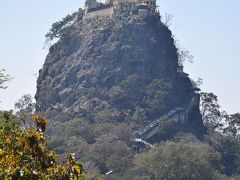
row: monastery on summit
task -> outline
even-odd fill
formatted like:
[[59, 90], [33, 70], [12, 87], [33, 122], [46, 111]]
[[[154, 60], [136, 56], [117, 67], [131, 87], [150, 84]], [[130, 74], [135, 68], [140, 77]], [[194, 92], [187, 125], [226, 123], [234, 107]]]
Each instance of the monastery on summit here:
[[131, 15], [135, 14], [136, 15], [145, 16], [149, 14], [155, 14], [159, 16], [160, 16], [159, 10], [157, 9], [156, 0], [107, 0], [107, 2], [103, 3], [100, 2], [96, 0], [86, 0], [85, 2], [84, 9], [85, 7], [83, 14], [85, 15], [82, 17], [86, 18], [98, 16], [110, 16], [108, 17], [114, 16], [120, 14], [124, 12], [128, 12]]

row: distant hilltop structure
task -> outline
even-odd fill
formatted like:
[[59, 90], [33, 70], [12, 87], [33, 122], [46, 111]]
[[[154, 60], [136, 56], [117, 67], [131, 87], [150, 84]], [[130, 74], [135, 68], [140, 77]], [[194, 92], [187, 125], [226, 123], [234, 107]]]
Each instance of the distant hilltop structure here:
[[156, 0], [108, 0], [104, 3], [102, 3], [96, 0], [86, 0], [85, 3], [83, 13], [83, 18], [90, 18], [98, 16], [102, 16], [111, 17], [122, 13], [127, 12], [131, 15], [135, 14], [136, 15], [145, 16], [149, 14], [154, 14], [160, 17], [160, 14], [158, 8], [156, 4]]

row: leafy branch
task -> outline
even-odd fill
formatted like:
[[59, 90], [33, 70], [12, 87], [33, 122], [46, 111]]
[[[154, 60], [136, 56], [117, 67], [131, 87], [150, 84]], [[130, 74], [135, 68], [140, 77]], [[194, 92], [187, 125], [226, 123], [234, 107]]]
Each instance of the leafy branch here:
[[53, 40], [55, 38], [60, 38], [64, 33], [67, 27], [71, 26], [77, 18], [78, 17], [78, 13], [76, 12], [70, 15], [68, 15], [61, 20], [57, 22], [53, 23], [51, 28], [47, 34], [44, 36], [48, 39], [46, 41], [48, 42]]
[[5, 89], [8, 87], [4, 85], [5, 83], [11, 80], [10, 76], [5, 74], [5, 70], [3, 69], [1, 70], [0, 71], [0, 89]]

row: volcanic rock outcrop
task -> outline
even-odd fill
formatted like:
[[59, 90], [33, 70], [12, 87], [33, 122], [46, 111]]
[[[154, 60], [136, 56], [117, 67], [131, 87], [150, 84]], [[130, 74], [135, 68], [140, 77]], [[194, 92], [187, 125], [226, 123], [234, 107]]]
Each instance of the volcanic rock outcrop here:
[[50, 49], [43, 67], [40, 71], [37, 82], [36, 105], [36, 111], [46, 113], [48, 117], [56, 117], [57, 114], [64, 113], [71, 117], [81, 117], [91, 122], [100, 121], [107, 117], [109, 121], [130, 121], [133, 119], [140, 119], [138, 123], [143, 124], [152, 120], [158, 117], [170, 109], [177, 107], [181, 107], [186, 109], [189, 123], [194, 127], [203, 129], [203, 126], [199, 109], [199, 98], [192, 85], [186, 73], [178, 71], [179, 66], [177, 49], [174, 44], [174, 40], [170, 31], [158, 18], [153, 15], [142, 17], [136, 15], [129, 16], [124, 14], [116, 17], [98, 17], [90, 19], [79, 20], [74, 23], [60, 39], [57, 43], [53, 45]]

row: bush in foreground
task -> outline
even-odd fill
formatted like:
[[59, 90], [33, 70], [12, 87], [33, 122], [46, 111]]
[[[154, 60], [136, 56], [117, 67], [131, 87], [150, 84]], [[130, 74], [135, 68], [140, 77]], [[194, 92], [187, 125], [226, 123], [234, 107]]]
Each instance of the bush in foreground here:
[[46, 129], [47, 124], [47, 120], [43, 117], [39, 116], [33, 116], [32, 118], [36, 124], [36, 129], [31, 129], [27, 130], [25, 129], [17, 123], [16, 123], [14, 115], [10, 112], [3, 112], [0, 122], [0, 179], [49, 179], [53, 180], [58, 179], [65, 180], [63, 179], [85, 180], [84, 170], [81, 164], [76, 162], [75, 159], [74, 154], [69, 154], [68, 162], [64, 165], [57, 165], [56, 160], [58, 155], [54, 152], [49, 150], [47, 146], [47, 142], [44, 133]]

